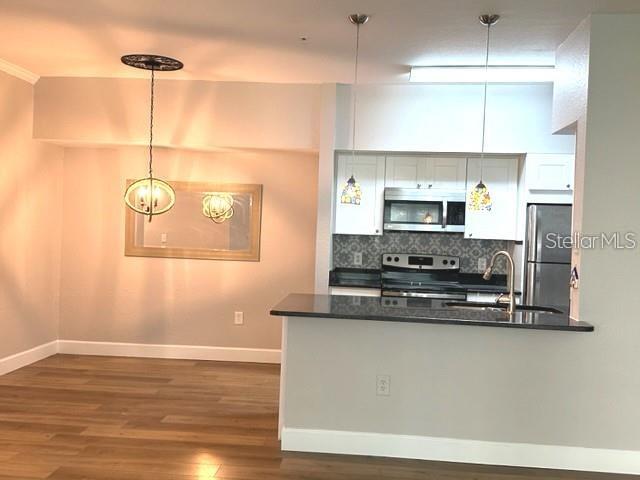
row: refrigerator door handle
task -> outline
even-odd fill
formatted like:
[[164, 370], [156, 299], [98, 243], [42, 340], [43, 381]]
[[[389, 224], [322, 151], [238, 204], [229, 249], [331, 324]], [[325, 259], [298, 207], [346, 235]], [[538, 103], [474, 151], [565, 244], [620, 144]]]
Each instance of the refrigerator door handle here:
[[536, 297], [535, 291], [536, 287], [535, 283], [536, 281], [536, 264], [531, 263], [527, 263], [526, 280], [526, 284], [525, 293], [526, 291], [525, 300], [525, 304], [529, 305], [533, 305]]
[[527, 226], [527, 261], [533, 262], [537, 260], [539, 254], [538, 249], [541, 248], [537, 239], [538, 233], [537, 205], [531, 205], [528, 207]]

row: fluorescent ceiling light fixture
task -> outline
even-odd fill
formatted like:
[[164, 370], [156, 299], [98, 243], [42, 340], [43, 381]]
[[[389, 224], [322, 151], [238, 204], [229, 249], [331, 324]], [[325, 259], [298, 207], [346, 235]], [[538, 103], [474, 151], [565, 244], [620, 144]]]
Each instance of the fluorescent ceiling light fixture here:
[[[410, 82], [433, 83], [485, 83], [485, 66], [416, 66], [411, 68]], [[555, 73], [555, 66], [489, 66], [486, 75], [487, 82], [492, 83], [548, 83], [554, 81]]]

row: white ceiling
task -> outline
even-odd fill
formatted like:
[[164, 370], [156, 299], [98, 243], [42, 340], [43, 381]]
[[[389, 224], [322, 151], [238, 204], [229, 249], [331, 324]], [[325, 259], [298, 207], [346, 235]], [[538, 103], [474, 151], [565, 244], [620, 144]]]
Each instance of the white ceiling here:
[[[167, 78], [276, 82], [350, 82], [353, 75], [353, 48], [356, 28], [347, 22], [346, 15], [357, 12], [370, 14], [372, 20], [361, 29], [362, 77], [364, 82], [389, 82], [406, 80], [410, 65], [482, 64], [485, 30], [476, 20], [480, 13], [499, 13], [503, 17], [493, 31], [491, 64], [553, 64], [555, 49], [588, 13], [640, 12], [640, 0], [0, 0], [0, 58], [40, 75], [51, 76], [143, 76], [147, 73], [120, 65], [119, 56], [128, 53], [157, 53], [176, 57], [185, 63], [185, 71], [161, 74]], [[305, 43], [300, 40], [302, 35], [309, 37]]]

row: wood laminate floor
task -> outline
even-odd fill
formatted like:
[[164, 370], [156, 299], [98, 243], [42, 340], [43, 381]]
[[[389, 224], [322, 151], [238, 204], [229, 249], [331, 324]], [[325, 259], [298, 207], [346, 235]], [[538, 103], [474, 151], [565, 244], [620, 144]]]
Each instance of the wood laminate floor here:
[[467, 465], [423, 461], [280, 452], [277, 436], [279, 366], [217, 362], [57, 355], [0, 377], [0, 479], [101, 480], [204, 480], [221, 479], [254, 480], [296, 479], [311, 480], [381, 479], [470, 480], [612, 479], [628, 479], [624, 476]]

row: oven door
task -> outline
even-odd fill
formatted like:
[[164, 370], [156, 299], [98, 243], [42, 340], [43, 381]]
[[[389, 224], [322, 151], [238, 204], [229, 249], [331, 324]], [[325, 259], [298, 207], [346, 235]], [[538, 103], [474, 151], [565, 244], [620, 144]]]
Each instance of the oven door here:
[[426, 299], [453, 300], [466, 301], [467, 298], [466, 293], [458, 293], [434, 291], [406, 290], [402, 291], [398, 290], [382, 290], [381, 295], [383, 297], [419, 298]]

